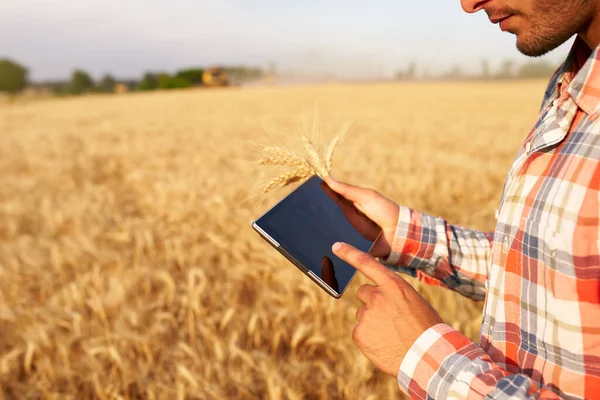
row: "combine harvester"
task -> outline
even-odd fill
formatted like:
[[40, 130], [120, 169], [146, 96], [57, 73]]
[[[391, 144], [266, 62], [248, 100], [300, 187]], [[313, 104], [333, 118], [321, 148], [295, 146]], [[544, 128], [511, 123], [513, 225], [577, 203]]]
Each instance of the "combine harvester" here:
[[202, 76], [203, 86], [208, 87], [226, 87], [231, 85], [229, 77], [224, 68], [220, 67], [210, 67], [204, 71]]

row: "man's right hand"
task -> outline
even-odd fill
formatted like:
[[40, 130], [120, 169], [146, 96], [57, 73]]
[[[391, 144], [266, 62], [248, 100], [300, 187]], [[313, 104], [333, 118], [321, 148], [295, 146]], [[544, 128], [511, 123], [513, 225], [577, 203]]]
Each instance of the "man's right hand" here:
[[[374, 190], [363, 188], [340, 182], [329, 176], [324, 179], [331, 189], [353, 204], [356, 208], [378, 226], [383, 233], [375, 243], [370, 253], [374, 257], [387, 257], [390, 253], [396, 230], [400, 209], [399, 205], [383, 196]], [[379, 229], [368, 224], [363, 223], [364, 217], [357, 215], [355, 210], [351, 207], [346, 209], [342, 208], [346, 216], [355, 227], [366, 237], [374, 241]]]

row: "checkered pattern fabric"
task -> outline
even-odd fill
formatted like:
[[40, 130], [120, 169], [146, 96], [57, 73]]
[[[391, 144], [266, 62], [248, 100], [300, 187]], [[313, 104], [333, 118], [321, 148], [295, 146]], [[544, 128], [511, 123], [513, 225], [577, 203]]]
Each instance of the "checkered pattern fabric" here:
[[391, 254], [381, 262], [390, 268], [454, 290], [474, 299], [485, 299], [484, 314], [479, 345], [446, 324], [439, 324], [424, 332], [411, 348], [403, 361], [398, 374], [399, 386], [414, 398], [492, 398], [497, 399], [552, 398], [600, 398], [600, 122], [597, 118], [600, 110], [600, 49], [592, 50], [578, 37], [565, 62], [557, 71], [549, 83], [537, 122], [524, 141], [506, 177], [494, 232], [478, 232], [449, 224], [446, 220], [402, 207]]

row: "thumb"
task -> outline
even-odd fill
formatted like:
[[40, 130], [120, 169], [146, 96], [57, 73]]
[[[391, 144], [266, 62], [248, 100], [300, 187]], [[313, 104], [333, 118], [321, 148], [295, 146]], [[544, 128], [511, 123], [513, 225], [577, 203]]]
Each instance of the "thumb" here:
[[395, 227], [398, 218], [399, 210], [399, 205], [373, 190], [359, 187], [345, 183], [339, 182], [330, 176], [326, 176], [325, 181], [331, 189], [346, 199], [353, 203], [354, 207], [361, 212], [380, 227], [385, 229]]
[[359, 203], [366, 198], [366, 189], [338, 181], [330, 175], [324, 179], [328, 186], [337, 193], [354, 203]]

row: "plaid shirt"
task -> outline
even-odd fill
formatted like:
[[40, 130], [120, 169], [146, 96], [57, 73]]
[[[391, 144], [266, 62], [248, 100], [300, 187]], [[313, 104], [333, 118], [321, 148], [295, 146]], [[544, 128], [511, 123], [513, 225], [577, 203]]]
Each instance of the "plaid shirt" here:
[[506, 178], [494, 232], [480, 232], [449, 224], [446, 220], [402, 207], [391, 254], [382, 262], [390, 268], [445, 286], [473, 299], [485, 299], [484, 314], [479, 345], [446, 324], [439, 324], [425, 331], [412, 346], [402, 363], [398, 375], [399, 386], [414, 398], [587, 398], [600, 396], [600, 119], [600, 48], [592, 50], [578, 37], [566, 60], [550, 81], [537, 122], [523, 143]]

